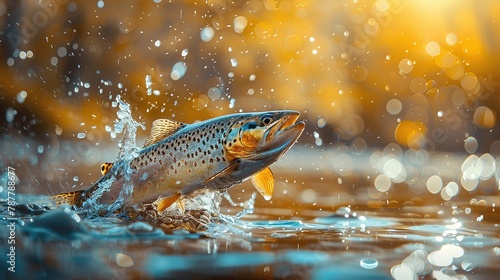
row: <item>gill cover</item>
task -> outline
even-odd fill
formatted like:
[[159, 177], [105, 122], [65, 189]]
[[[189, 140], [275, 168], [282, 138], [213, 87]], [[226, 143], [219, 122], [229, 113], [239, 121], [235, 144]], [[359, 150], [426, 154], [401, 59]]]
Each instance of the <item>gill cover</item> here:
[[[264, 168], [250, 177], [254, 186], [263, 196], [267, 200], [271, 199], [274, 189], [274, 177], [272, 172], [267, 166], [271, 164], [279, 158], [284, 152], [290, 148], [303, 131], [304, 127], [304, 122], [296, 122], [300, 114], [294, 111], [281, 111], [277, 112], [269, 112], [258, 115], [237, 123], [232, 127], [227, 136], [225, 149], [231, 159], [245, 159], [255, 161], [255, 164], [262, 164]], [[238, 161], [234, 161], [231, 165], [220, 173], [230, 172], [238, 167], [234, 167]], [[263, 164], [261, 160], [268, 163]]]

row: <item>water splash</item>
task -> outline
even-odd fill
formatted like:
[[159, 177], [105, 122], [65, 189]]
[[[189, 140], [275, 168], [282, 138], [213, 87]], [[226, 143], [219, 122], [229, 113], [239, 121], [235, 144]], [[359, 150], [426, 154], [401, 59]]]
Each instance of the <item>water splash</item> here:
[[[112, 107], [118, 107], [117, 118], [115, 121], [113, 130], [109, 129], [111, 138], [116, 138], [117, 134], [123, 133], [123, 138], [118, 144], [120, 151], [114, 164], [113, 175], [107, 180], [101, 181], [97, 190], [93, 192], [91, 197], [84, 203], [82, 208], [88, 213], [97, 212], [104, 210], [109, 213], [112, 213], [123, 206], [124, 202], [133, 192], [133, 186], [129, 181], [133, 170], [130, 166], [131, 161], [138, 157], [140, 148], [137, 145], [136, 140], [137, 128], [141, 127], [144, 131], [145, 125], [134, 120], [129, 104], [122, 100], [120, 95], [117, 95], [115, 101], [112, 102]], [[109, 206], [99, 205], [97, 201], [105, 191], [109, 191], [111, 186], [118, 176], [125, 176], [124, 185], [118, 198]]]
[[117, 161], [122, 160], [131, 160], [135, 158], [139, 155], [139, 148], [136, 143], [136, 138], [137, 128], [140, 127], [145, 130], [144, 124], [138, 122], [133, 119], [131, 111], [129, 104], [121, 100], [121, 95], [116, 95], [116, 101], [112, 103], [112, 107], [119, 107], [117, 114], [118, 119], [115, 120], [114, 131], [110, 132], [112, 138], [115, 138], [117, 134], [121, 133], [125, 131], [123, 140], [119, 141], [120, 152], [117, 158]]
[[224, 217], [232, 219], [239, 219], [248, 214], [253, 214], [254, 212], [255, 207], [254, 206], [256, 197], [256, 193], [254, 192], [251, 197], [247, 200], [243, 202], [239, 203], [235, 203], [230, 196], [228, 192], [224, 193], [224, 197], [232, 206], [239, 207], [243, 207], [243, 210], [238, 213], [233, 217], [225, 216]]

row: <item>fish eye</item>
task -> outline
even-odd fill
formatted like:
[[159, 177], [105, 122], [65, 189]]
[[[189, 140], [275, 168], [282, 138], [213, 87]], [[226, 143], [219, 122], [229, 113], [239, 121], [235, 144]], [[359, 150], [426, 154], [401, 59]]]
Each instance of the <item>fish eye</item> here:
[[263, 116], [261, 119], [262, 124], [267, 126], [268, 125], [272, 123], [273, 122], [273, 118], [270, 116]]

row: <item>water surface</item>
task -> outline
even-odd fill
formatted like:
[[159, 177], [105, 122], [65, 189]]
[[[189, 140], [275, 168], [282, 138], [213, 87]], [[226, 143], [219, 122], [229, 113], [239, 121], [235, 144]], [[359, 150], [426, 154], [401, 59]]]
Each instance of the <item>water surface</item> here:
[[[214, 218], [206, 231], [195, 232], [182, 229], [166, 229], [145, 221], [132, 221], [116, 217], [86, 217], [66, 207], [30, 214], [16, 213], [15, 230], [16, 274], [9, 273], [3, 260], [2, 273], [10, 279], [13, 275], [18, 278], [133, 279], [153, 279], [157, 278], [178, 279], [195, 278], [244, 279], [494, 279], [500, 272], [497, 264], [500, 258], [499, 216], [495, 206], [498, 198], [492, 197], [479, 201], [469, 194], [464, 194], [456, 201], [444, 202], [428, 192], [416, 195], [406, 185], [392, 186], [399, 191], [388, 191], [379, 199], [371, 199], [360, 175], [352, 175], [340, 180], [336, 177], [321, 177], [318, 170], [305, 170], [301, 173], [288, 172], [291, 163], [304, 152], [299, 146], [274, 167], [278, 182], [275, 195], [269, 203], [255, 193], [253, 187], [247, 182], [230, 190], [233, 205], [224, 198], [218, 219]], [[18, 203], [50, 204], [46, 196], [30, 195], [18, 195]], [[10, 221], [5, 200], [2, 204], [2, 236], [8, 236], [9, 232], [7, 225]], [[2, 242], [2, 253], [9, 250], [5, 238]], [[363, 176], [371, 176], [367, 170]]]

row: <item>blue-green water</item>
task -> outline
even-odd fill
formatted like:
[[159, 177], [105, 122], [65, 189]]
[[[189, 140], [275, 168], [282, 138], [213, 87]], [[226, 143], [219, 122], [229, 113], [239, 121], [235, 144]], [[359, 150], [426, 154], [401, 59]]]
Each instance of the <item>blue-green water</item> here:
[[[498, 266], [500, 258], [499, 217], [494, 207], [475, 205], [443, 204], [439, 206], [406, 204], [395, 207], [371, 208], [359, 205], [340, 207], [334, 211], [298, 205], [292, 208], [255, 207], [254, 212], [235, 219], [235, 214], [242, 208], [223, 205], [221, 212], [231, 212], [215, 218], [206, 231], [192, 232], [182, 229], [164, 229], [144, 221], [129, 221], [115, 217], [99, 217], [87, 218], [66, 207], [50, 210], [40, 209], [41, 215], [16, 213], [12, 218], [6, 211], [6, 202], [2, 201], [1, 216], [2, 279], [233, 279], [463, 279], [494, 279], [500, 272]], [[45, 196], [18, 196], [18, 202], [43, 204], [49, 202]], [[12, 252], [7, 237], [14, 233], [15, 272], [9, 271], [8, 254]]]

